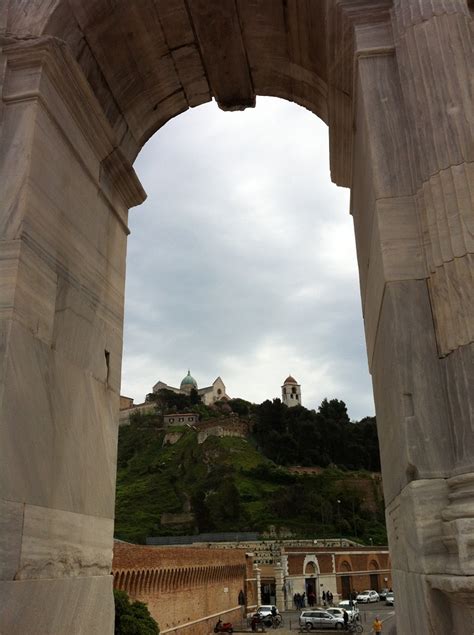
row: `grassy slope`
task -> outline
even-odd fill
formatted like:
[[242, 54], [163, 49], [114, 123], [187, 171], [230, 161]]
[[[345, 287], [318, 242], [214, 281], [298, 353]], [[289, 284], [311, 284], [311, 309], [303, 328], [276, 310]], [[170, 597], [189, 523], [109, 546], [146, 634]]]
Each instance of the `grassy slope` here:
[[[165, 512], [180, 513], [199, 490], [207, 494], [218, 491], [222, 482], [232, 483], [238, 493], [239, 508], [220, 530], [265, 530], [270, 525], [289, 528], [299, 536], [336, 536], [340, 534], [362, 536], [368, 541], [369, 535], [376, 541], [383, 542], [384, 531], [380, 514], [369, 513], [354, 507], [353, 498], [358, 492], [346, 484], [355, 480], [370, 481], [367, 474], [342, 472], [336, 469], [327, 469], [320, 475], [296, 476], [277, 466], [267, 459], [246, 439], [209, 437], [203, 444], [198, 445], [196, 433], [187, 430], [176, 444], [163, 446], [164, 433], [156, 429], [132, 425], [120, 429], [115, 533], [117, 537], [142, 543], [146, 536], [193, 533], [193, 528], [189, 526], [164, 527], [160, 526], [160, 515]], [[380, 493], [375, 486], [371, 504], [372, 508]], [[342, 511], [336, 507], [337, 499], [342, 500]], [[380, 508], [380, 500], [375, 503]]]

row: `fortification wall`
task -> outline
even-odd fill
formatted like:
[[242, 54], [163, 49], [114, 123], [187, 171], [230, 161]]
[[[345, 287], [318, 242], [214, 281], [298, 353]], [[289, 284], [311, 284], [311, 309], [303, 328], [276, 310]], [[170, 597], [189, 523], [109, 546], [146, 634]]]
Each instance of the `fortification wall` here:
[[114, 546], [113, 571], [114, 587], [125, 591], [133, 598], [146, 603], [152, 615], [159, 624], [161, 633], [207, 635], [211, 630], [220, 615], [224, 621], [239, 621], [246, 609], [239, 605], [239, 592], [244, 591], [250, 604], [255, 604], [256, 592], [252, 581], [253, 569], [252, 558], [242, 550], [232, 550], [200, 549], [184, 547], [158, 547], [140, 546], [116, 542]]

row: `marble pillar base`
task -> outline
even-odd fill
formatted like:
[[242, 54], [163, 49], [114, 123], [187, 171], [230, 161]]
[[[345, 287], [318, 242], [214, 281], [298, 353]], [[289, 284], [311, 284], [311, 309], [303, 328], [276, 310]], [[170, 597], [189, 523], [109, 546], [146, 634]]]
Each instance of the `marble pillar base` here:
[[114, 620], [114, 604], [112, 591], [113, 577], [109, 575], [106, 576], [0, 582], [0, 622], [3, 634], [15, 635], [112, 635]]

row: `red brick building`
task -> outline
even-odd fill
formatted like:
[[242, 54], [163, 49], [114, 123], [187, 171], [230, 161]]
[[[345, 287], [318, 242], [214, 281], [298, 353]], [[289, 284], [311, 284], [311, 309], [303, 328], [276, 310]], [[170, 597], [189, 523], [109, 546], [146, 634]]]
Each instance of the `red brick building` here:
[[347, 599], [351, 591], [361, 591], [367, 589], [379, 590], [383, 588], [392, 586], [390, 555], [387, 548], [379, 547], [318, 547], [308, 548], [285, 546], [281, 555], [281, 567], [277, 567], [275, 573], [281, 577], [275, 580], [276, 588], [281, 585], [283, 592], [283, 601], [287, 609], [291, 607], [294, 593], [304, 593], [308, 596], [311, 590], [316, 596], [316, 602], [321, 603], [323, 591], [331, 591], [336, 599]]

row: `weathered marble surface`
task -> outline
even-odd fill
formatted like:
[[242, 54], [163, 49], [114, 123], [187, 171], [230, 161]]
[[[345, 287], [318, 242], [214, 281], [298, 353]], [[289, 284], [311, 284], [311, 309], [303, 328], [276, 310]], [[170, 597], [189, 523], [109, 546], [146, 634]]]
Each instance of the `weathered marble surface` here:
[[113, 632], [114, 609], [112, 592], [113, 578], [109, 575], [98, 577], [81, 577], [62, 579], [28, 580], [7, 582], [0, 581], [0, 592], [2, 599], [0, 606], [0, 623], [3, 632], [13, 635], [100, 635]]
[[110, 541], [112, 533], [128, 208], [140, 203], [145, 195], [130, 165], [147, 139], [169, 119], [212, 98], [228, 111], [252, 105], [256, 95], [277, 95], [306, 107], [329, 124], [331, 176], [338, 185], [350, 186], [369, 364], [373, 377], [396, 590], [400, 633], [463, 633], [472, 631], [474, 552], [472, 541], [474, 496], [474, 284], [473, 267], [474, 225], [474, 138], [472, 9], [465, 0], [330, 0], [323, 2], [268, 0], [144, 0], [140, 2], [6, 0], [0, 4], [0, 449], [0, 570], [5, 592], [0, 610], [0, 629], [10, 633], [111, 633]]

